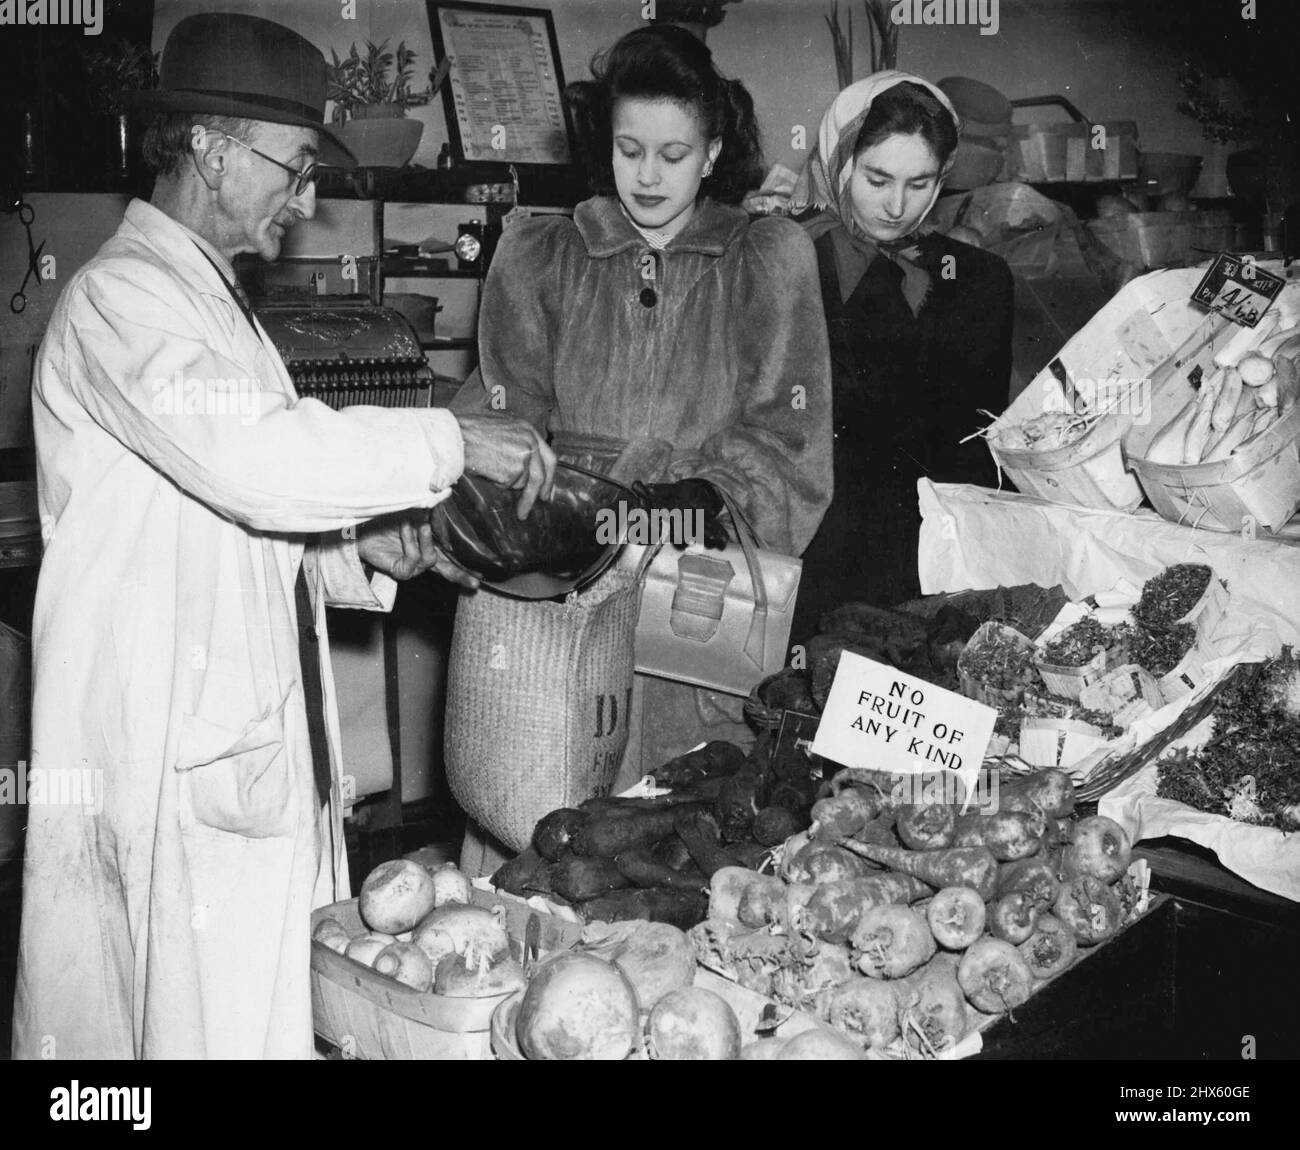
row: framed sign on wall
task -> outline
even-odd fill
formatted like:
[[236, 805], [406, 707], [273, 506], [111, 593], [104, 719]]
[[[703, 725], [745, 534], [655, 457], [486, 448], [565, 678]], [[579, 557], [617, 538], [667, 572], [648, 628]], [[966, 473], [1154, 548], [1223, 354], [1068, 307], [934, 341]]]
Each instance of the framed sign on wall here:
[[452, 154], [458, 162], [530, 165], [570, 165], [572, 158], [571, 131], [562, 98], [564, 84], [552, 14], [548, 10], [489, 4], [426, 0], [437, 59], [449, 61], [448, 76], [442, 88]]

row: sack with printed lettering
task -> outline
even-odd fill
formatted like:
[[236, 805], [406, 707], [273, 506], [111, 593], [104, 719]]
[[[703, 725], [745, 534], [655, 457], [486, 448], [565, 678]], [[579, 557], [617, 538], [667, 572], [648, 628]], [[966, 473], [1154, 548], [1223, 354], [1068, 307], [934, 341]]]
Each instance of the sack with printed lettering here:
[[611, 569], [592, 585], [561, 602], [517, 600], [483, 588], [459, 601], [449, 662], [445, 738], [446, 774], [454, 797], [474, 823], [514, 851], [527, 849], [536, 823], [546, 813], [609, 793], [626, 746], [634, 664], [634, 641], [643, 583], [638, 575]]

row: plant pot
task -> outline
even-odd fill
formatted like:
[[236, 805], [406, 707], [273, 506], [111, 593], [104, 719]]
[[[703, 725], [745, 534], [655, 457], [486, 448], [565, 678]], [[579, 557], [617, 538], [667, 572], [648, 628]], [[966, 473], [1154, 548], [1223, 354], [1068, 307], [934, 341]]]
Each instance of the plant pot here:
[[422, 121], [405, 118], [354, 118], [337, 129], [337, 133], [362, 167], [402, 167], [409, 163], [418, 147], [424, 128]]

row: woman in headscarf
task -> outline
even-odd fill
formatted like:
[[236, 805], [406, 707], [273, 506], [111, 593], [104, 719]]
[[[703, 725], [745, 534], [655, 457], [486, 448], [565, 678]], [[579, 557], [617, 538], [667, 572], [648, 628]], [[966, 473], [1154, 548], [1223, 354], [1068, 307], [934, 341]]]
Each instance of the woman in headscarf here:
[[832, 357], [835, 498], [804, 558], [803, 576], [792, 637], [797, 642], [815, 633], [820, 614], [844, 601], [859, 600], [885, 607], [920, 595], [916, 555], [920, 522], [916, 480], [995, 484], [996, 472], [982, 440], [960, 441], [981, 425], [980, 409], [1001, 412], [1008, 400], [1013, 312], [1012, 275], [1003, 259], [937, 233], [923, 234], [923, 223], [938, 197], [958, 141], [959, 118], [942, 90], [917, 76], [886, 70], [845, 88], [828, 109], [793, 200], [796, 207], [811, 205], [817, 212], [802, 220], [816, 248]]

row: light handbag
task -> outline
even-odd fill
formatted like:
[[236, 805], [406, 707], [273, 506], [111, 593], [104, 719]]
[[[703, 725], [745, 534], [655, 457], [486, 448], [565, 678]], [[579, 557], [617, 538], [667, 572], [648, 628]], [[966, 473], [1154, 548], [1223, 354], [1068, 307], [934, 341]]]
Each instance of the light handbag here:
[[[636, 671], [740, 696], [748, 696], [758, 681], [784, 666], [802, 565], [802, 560], [760, 547], [753, 531], [729, 495], [721, 493], [739, 539], [719, 552], [694, 544], [683, 550], [657, 544], [647, 573], [636, 630], [635, 661]], [[632, 574], [639, 570], [647, 547], [629, 544], [620, 556], [618, 566]]]

